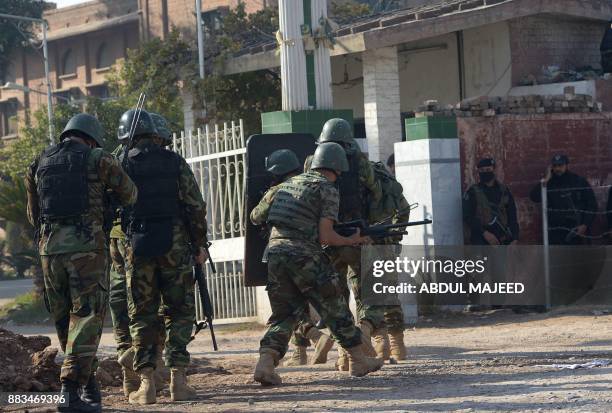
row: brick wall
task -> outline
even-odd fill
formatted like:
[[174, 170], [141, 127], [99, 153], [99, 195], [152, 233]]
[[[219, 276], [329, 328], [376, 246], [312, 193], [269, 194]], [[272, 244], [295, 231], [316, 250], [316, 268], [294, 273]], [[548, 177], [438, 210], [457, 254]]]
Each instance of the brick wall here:
[[[541, 243], [541, 206], [530, 201], [528, 197], [530, 189], [538, 183], [551, 159], [555, 153], [566, 153], [570, 158], [570, 169], [587, 178], [592, 186], [612, 185], [612, 112], [597, 114], [574, 114], [524, 115], [504, 115], [488, 118], [457, 118], [460, 142], [463, 191], [477, 180], [476, 162], [482, 157], [493, 156], [497, 161], [497, 177], [510, 188], [516, 200], [521, 230], [521, 243]], [[607, 189], [599, 188], [594, 191], [598, 197], [599, 210], [604, 210], [607, 197]], [[594, 229], [594, 233], [601, 233], [604, 221], [601, 216]]]
[[48, 11], [44, 13], [44, 17], [48, 22], [50, 31], [61, 29], [68, 27], [73, 27], [93, 22], [124, 15], [138, 10], [138, 0], [106, 0], [108, 1], [88, 2], [72, 6]]
[[574, 69], [586, 66], [601, 68], [601, 58], [599, 49], [607, 23], [603, 22], [563, 19], [556, 16], [536, 16], [511, 20], [509, 24], [510, 30], [512, 61], [512, 82], [515, 87], [520, 81], [529, 74], [537, 76], [541, 73], [541, 66], [557, 65], [564, 69]]

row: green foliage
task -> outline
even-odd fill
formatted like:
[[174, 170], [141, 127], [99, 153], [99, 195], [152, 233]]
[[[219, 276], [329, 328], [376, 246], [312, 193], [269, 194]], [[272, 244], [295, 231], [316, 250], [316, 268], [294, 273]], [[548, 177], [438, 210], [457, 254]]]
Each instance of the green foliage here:
[[[34, 29], [34, 24], [27, 22], [0, 18], [0, 81], [4, 81], [6, 72], [11, 61], [13, 51], [24, 43], [35, 38]], [[44, 1], [40, 0], [4, 0], [0, 2], [0, 13], [35, 18], [41, 18], [43, 10], [46, 8]]]
[[270, 7], [251, 14], [246, 13], [244, 3], [240, 3], [237, 7], [224, 16], [221, 27], [208, 41], [207, 55], [216, 69], [203, 80], [192, 78], [192, 85], [194, 100], [194, 109], [200, 109], [206, 101], [207, 117], [195, 121], [200, 125], [208, 122], [217, 123], [234, 120], [243, 119], [247, 135], [261, 131], [261, 113], [281, 109], [281, 88], [279, 74], [273, 70], [266, 70], [222, 76], [216, 74], [225, 60], [240, 49], [262, 42], [276, 41], [274, 34], [278, 29], [278, 8]]
[[104, 149], [111, 152], [117, 147], [118, 142], [116, 133], [120, 117], [129, 107], [120, 100], [104, 100], [94, 97], [88, 97], [86, 104], [87, 112], [95, 116], [101, 124], [103, 129], [106, 133], [104, 137]]
[[[128, 51], [128, 57], [124, 63], [108, 75], [109, 87], [112, 95], [118, 97], [114, 103], [95, 104], [95, 111], [101, 111], [110, 117], [135, 106], [139, 96], [142, 91], [146, 92], [147, 98], [145, 105], [146, 109], [160, 114], [166, 118], [173, 127], [178, 129], [182, 128], [183, 120], [182, 101], [180, 93], [180, 81], [191, 76], [195, 73], [194, 54], [189, 45], [180, 35], [177, 30], [173, 30], [165, 40], [155, 38], [140, 45], [138, 49]], [[117, 115], [111, 130], [116, 130], [119, 117]]]
[[27, 218], [26, 210], [27, 198], [24, 180], [18, 178], [11, 182], [0, 182], [0, 219], [2, 219], [13, 222], [26, 227], [30, 225]]
[[34, 291], [17, 296], [15, 298], [12, 302], [4, 306], [0, 307], [0, 320], [6, 321], [11, 320], [16, 323], [25, 323], [30, 324], [43, 322], [49, 319], [49, 313], [45, 307], [42, 295], [38, 294]]
[[244, 3], [239, 3], [235, 9], [231, 9], [223, 18], [222, 22], [221, 29], [215, 32], [213, 38], [209, 42], [211, 50], [219, 63], [231, 53], [237, 52], [243, 47], [264, 41], [275, 41], [274, 33], [279, 29], [278, 7], [268, 7], [251, 14], [246, 13]]
[[[43, 106], [32, 114], [32, 120], [29, 125], [26, 125], [20, 128], [20, 138], [0, 149], [0, 176], [9, 177], [13, 179], [24, 176], [29, 166], [45, 147], [49, 144], [48, 121], [46, 106]], [[54, 106], [54, 129], [57, 140], [67, 121], [74, 115], [79, 112], [78, 108], [64, 104], [59, 104]]]
[[348, 23], [360, 17], [368, 16], [371, 12], [370, 6], [366, 3], [355, 0], [332, 0], [329, 14], [331, 19], [332, 19], [339, 24], [343, 24]]
[[261, 112], [280, 110], [281, 106], [280, 80], [274, 72], [264, 70], [225, 76], [210, 76], [198, 84], [196, 91], [196, 99], [200, 96], [205, 96], [207, 102], [215, 102], [208, 106], [208, 119], [219, 122], [243, 119], [246, 134], [258, 133], [261, 129]]

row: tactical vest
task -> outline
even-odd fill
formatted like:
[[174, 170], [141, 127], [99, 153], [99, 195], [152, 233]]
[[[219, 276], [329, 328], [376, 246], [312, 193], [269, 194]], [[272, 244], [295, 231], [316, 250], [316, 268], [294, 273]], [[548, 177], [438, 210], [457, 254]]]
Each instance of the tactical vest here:
[[135, 219], [179, 217], [180, 213], [179, 198], [179, 163], [176, 153], [152, 145], [141, 148], [136, 148], [129, 151], [127, 173], [138, 188], [138, 196], [136, 204], [131, 209], [131, 217]]
[[510, 200], [509, 192], [506, 186], [498, 182], [498, 184], [502, 193], [499, 204], [496, 204], [489, 201], [484, 192], [478, 184], [473, 186], [476, 199], [476, 213], [480, 220], [482, 225], [485, 226], [491, 223], [496, 215], [504, 227], [508, 225], [508, 221], [507, 206]]
[[40, 215], [43, 220], [52, 220], [77, 217], [84, 215], [89, 210], [89, 196], [87, 163], [91, 150], [89, 146], [69, 140], [64, 141], [45, 150], [39, 160], [38, 167], [36, 172], [39, 201]]
[[305, 239], [310, 239], [318, 235], [320, 197], [319, 192], [319, 187], [330, 182], [325, 177], [313, 172], [308, 172], [292, 178], [281, 184], [276, 194], [268, 215], [268, 224], [282, 228], [292, 229], [303, 233]]
[[348, 156], [349, 166], [349, 171], [342, 173], [337, 181], [340, 196], [339, 217], [340, 222], [357, 219], [364, 218], [364, 209], [362, 191], [359, 178], [359, 155], [356, 153]]

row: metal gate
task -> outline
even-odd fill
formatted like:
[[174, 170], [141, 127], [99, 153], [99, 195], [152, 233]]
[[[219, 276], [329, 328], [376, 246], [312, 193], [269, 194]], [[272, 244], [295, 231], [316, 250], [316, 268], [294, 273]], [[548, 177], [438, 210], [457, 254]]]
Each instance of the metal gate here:
[[[253, 321], [257, 320], [256, 292], [254, 288], [244, 286], [243, 268], [244, 256], [245, 214], [244, 208], [245, 196], [245, 157], [246, 149], [242, 119], [238, 124], [234, 122], [223, 124], [222, 129], [217, 125], [194, 131], [182, 132], [180, 136], [174, 136], [173, 149], [184, 157], [192, 169], [207, 205], [208, 237], [212, 241], [211, 256], [216, 265], [217, 274], [213, 274], [207, 265], [206, 272], [207, 284], [215, 313], [216, 323], [231, 323]], [[196, 317], [198, 321], [203, 319], [199, 296], [196, 295]]]

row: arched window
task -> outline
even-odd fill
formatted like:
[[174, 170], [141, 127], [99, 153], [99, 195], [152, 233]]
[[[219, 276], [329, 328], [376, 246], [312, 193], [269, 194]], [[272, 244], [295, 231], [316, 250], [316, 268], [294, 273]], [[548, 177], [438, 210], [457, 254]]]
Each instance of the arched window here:
[[109, 49], [106, 44], [107, 43], [102, 43], [99, 47], [97, 51], [96, 58], [96, 68], [103, 68], [110, 67], [113, 63], [113, 61]]
[[71, 49], [68, 49], [64, 54], [62, 60], [62, 72], [61, 70], [62, 75], [76, 74], [76, 60], [74, 54]]

